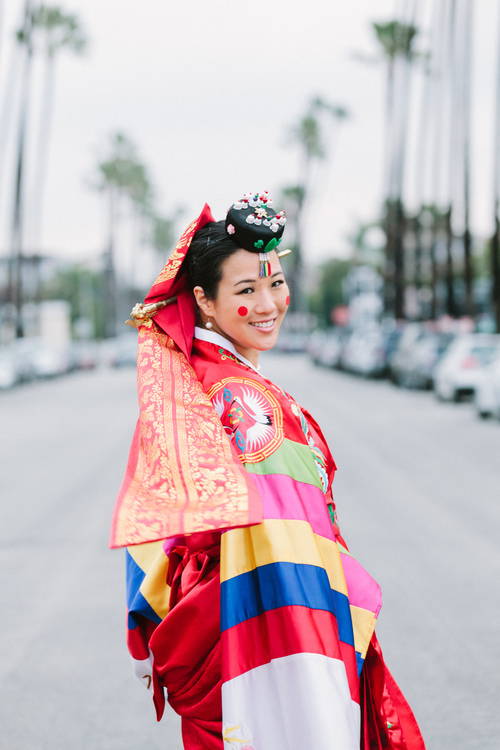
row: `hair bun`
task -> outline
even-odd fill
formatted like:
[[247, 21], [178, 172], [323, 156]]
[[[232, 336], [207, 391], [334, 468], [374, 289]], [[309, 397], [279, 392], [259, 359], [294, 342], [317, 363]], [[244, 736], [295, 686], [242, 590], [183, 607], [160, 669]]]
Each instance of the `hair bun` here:
[[281, 241], [287, 219], [284, 211], [277, 212], [271, 207], [272, 201], [267, 191], [260, 193], [247, 193], [230, 207], [226, 216], [225, 225], [226, 232], [237, 245], [251, 252], [266, 253], [275, 249]]

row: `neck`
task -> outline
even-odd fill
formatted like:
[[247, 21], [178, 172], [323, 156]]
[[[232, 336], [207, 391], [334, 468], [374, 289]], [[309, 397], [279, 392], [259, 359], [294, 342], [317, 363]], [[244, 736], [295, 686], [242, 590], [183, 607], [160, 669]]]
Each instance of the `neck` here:
[[255, 349], [247, 349], [240, 347], [237, 343], [233, 341], [232, 343], [237, 351], [244, 357], [248, 360], [258, 369], [259, 367], [259, 351]]
[[250, 363], [258, 370], [259, 368], [259, 358], [260, 352], [256, 349], [242, 347], [230, 337], [214, 323], [210, 329], [206, 329], [202, 322], [199, 329], [210, 331], [216, 333], [231, 343], [234, 349], [235, 353], [239, 354]]
[[232, 343], [236, 351], [249, 361], [258, 369], [259, 365], [259, 352], [257, 349], [241, 347], [238, 343], [229, 336], [214, 322], [212, 330], [213, 330], [225, 338]]

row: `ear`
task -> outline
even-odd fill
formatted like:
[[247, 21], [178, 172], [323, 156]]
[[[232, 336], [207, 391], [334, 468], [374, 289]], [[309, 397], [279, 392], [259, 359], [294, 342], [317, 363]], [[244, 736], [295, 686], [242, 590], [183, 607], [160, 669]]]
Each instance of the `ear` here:
[[213, 317], [214, 313], [214, 301], [206, 297], [204, 290], [201, 286], [197, 286], [193, 288], [193, 293], [197, 304], [200, 310], [204, 315], [206, 317]]

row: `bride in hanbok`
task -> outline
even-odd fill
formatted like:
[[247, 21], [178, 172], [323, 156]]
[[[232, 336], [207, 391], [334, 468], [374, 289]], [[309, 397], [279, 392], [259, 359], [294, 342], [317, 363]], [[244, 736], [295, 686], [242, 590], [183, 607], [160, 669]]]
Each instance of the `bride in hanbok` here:
[[258, 355], [274, 346], [290, 300], [279, 247], [287, 219], [282, 211], [276, 212], [267, 193], [245, 195], [231, 206], [224, 221], [215, 222], [207, 204], [185, 231], [144, 301], [132, 310], [131, 321], [138, 329], [138, 386], [140, 414], [114, 516], [110, 546], [127, 548], [128, 646], [138, 676], [151, 691], [159, 721], [167, 701], [181, 717], [185, 750], [360, 750], [424, 750], [424, 744], [412, 711], [385, 665], [374, 631], [382, 600], [379, 585], [350, 553], [338, 527], [331, 487], [336, 467], [318, 423], [292, 396], [264, 376]]

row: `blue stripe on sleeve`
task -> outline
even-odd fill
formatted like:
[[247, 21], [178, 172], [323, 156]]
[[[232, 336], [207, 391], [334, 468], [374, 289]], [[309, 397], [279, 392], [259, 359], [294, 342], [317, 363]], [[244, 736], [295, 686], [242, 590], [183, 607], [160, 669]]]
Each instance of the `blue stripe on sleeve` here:
[[332, 589], [326, 572], [323, 568], [308, 564], [298, 564], [286, 562], [278, 562], [265, 565], [227, 580], [221, 584], [221, 631], [225, 630], [246, 620], [278, 607], [298, 605], [331, 612], [337, 619], [340, 641], [354, 646], [353, 630], [348, 598], [343, 594]]

